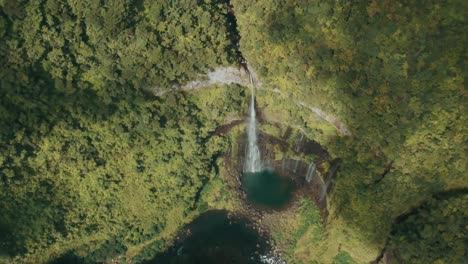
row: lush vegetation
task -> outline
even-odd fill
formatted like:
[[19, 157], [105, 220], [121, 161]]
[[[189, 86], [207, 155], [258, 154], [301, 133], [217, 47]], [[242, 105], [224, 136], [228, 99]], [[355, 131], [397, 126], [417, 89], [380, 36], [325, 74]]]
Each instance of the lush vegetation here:
[[292, 231], [287, 232], [283, 232], [289, 228], [281, 228], [278, 232], [280, 236], [275, 239], [279, 241], [287, 241], [286, 249], [287, 247], [286, 255], [290, 263], [307, 261], [307, 259], [301, 259], [301, 251], [308, 251], [307, 247], [311, 244], [317, 244], [322, 241], [324, 234], [324, 229], [318, 208], [314, 205], [310, 199], [305, 198], [301, 198], [298, 203], [298, 208], [296, 209], [295, 216], [289, 223], [286, 223]]
[[420, 208], [410, 214], [402, 219], [396, 224], [392, 233], [392, 238], [389, 247], [396, 251], [396, 258], [392, 262], [397, 263], [463, 263], [467, 261], [466, 245], [468, 238], [467, 230], [468, 210], [468, 194], [455, 193], [453, 194], [447, 194], [430, 200]]
[[[428, 1], [405, 1], [233, 0], [233, 12], [227, 0], [116, 0], [112, 1], [70, 0], [0, 0], [0, 224], [0, 262], [43, 263], [58, 257], [97, 262], [130, 259], [145, 247], [146, 251], [136, 261], [163, 249], [182, 225], [207, 208], [233, 208], [234, 201], [226, 187], [219, 157], [228, 147], [230, 139], [214, 134], [217, 126], [239, 117], [246, 108], [245, 88], [237, 85], [211, 87], [195, 92], [173, 91], [174, 84], [183, 84], [218, 66], [238, 63], [237, 34], [233, 18], [235, 13], [241, 38], [240, 48], [263, 82], [257, 98], [266, 122], [272, 121], [298, 127], [327, 148], [332, 156], [344, 159], [327, 206], [331, 214], [326, 223], [320, 222], [318, 211], [309, 200], [300, 200], [296, 217], [275, 237], [279, 241], [288, 241], [287, 256], [292, 261], [328, 263], [371, 262], [385, 246], [401, 260], [413, 263], [463, 263], [466, 258], [466, 197], [467, 183], [466, 177], [467, 141], [466, 91], [468, 44], [467, 2], [462, 0]], [[317, 109], [333, 118], [327, 121], [317, 115]], [[165, 91], [159, 98], [153, 94]], [[450, 249], [450, 255], [440, 255]], [[398, 218], [411, 212], [405, 219]]]
[[[468, 9], [466, 1], [323, 1], [306, 0], [294, 1], [262, 1], [250, 2], [238, 0], [233, 1], [241, 37], [241, 51], [260, 76], [266, 89], [257, 95], [272, 119], [304, 127], [311, 137], [321, 141], [334, 155], [344, 159], [336, 182], [330, 207], [333, 216], [330, 220], [328, 238], [323, 244], [323, 256], [311, 254], [309, 258], [327, 262], [339, 251], [339, 244], [356, 259], [365, 262], [372, 261], [383, 247], [396, 218], [416, 207], [436, 193], [459, 189], [466, 189], [467, 129], [465, 81], [468, 75], [465, 63], [467, 59], [468, 27], [465, 14]], [[329, 129], [334, 126], [339, 129], [340, 125], [325, 126], [311, 109], [315, 107], [345, 124], [351, 134]], [[333, 246], [336, 251], [326, 253]]]
[[155, 236], [168, 237], [180, 227], [198, 207], [195, 203], [204, 185], [216, 175], [216, 159], [225, 149], [225, 141], [211, 134], [227, 113], [240, 113], [245, 88], [224, 86], [198, 97], [182, 93], [169, 93], [158, 99], [148, 91], [156, 87], [163, 89], [173, 82], [184, 82], [217, 65], [235, 61], [226, 3], [206, 1], [50, 1], [0, 1], [0, 55], [1, 59], [0, 122], [0, 255], [5, 255], [6, 262], [11, 262], [10, 256], [20, 261], [39, 263], [71, 250], [80, 255], [90, 255], [91, 262], [110, 259]]

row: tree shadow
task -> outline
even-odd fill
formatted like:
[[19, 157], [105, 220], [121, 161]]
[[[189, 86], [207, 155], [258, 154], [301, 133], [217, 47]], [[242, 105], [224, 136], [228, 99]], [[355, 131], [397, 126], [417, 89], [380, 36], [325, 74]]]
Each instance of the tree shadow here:
[[77, 255], [72, 251], [69, 251], [61, 256], [47, 263], [50, 264], [83, 264], [87, 262], [81, 257]]

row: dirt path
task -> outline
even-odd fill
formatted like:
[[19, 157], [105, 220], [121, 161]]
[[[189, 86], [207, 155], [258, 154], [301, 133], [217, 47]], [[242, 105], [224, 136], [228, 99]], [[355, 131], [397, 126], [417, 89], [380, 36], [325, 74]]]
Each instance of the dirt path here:
[[350, 131], [347, 129], [345, 125], [336, 118], [330, 115], [329, 115], [320, 109], [315, 107], [313, 107], [301, 101], [296, 103], [298, 104], [306, 108], [307, 108], [313, 112], [318, 116], [331, 124], [343, 135], [348, 136], [352, 135]]

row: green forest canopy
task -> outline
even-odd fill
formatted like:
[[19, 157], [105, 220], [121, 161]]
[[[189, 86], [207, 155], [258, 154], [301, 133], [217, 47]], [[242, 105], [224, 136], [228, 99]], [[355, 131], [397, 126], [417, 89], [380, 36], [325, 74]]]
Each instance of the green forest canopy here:
[[[216, 159], [227, 147], [226, 139], [211, 135], [228, 114], [243, 112], [244, 92], [240, 86], [224, 86], [196, 95], [188, 93], [170, 93], [161, 98], [154, 97], [148, 90], [186, 82], [217, 66], [237, 63], [236, 34], [228, 1], [207, 0], [150, 1], [2, 0], [0, 4], [0, 141], [0, 260], [14, 257], [19, 263], [33, 259], [44, 262], [73, 249], [101, 260], [123, 254], [129, 248], [159, 235], [168, 236], [180, 228], [190, 214], [198, 213], [196, 198], [201, 188], [216, 175]], [[353, 136], [326, 135], [320, 143], [344, 161], [335, 184], [330, 211], [345, 220], [348, 229], [356, 229], [381, 250], [392, 229], [391, 246], [411, 249], [417, 243], [419, 252], [430, 252], [439, 233], [426, 232], [423, 241], [413, 242], [418, 236], [397, 240], [412, 222], [394, 226], [395, 219], [440, 192], [466, 189], [467, 122], [465, 113], [467, 68], [467, 1], [413, 1], [402, 3], [394, 1], [255, 1], [234, 0], [233, 5], [241, 37], [240, 48], [267, 87], [278, 87], [283, 97], [291, 101], [282, 111], [293, 112], [297, 119], [312, 114], [295, 103], [300, 100], [335, 115], [348, 125]], [[442, 205], [449, 200], [431, 200], [431, 208], [421, 210], [440, 217]], [[451, 222], [460, 225], [467, 214], [456, 212]], [[466, 212], [466, 195], [453, 202]], [[435, 221], [416, 218], [417, 226], [430, 225]], [[401, 250], [402, 259], [412, 259], [414, 251]], [[449, 241], [466, 239], [466, 228], [464, 236], [452, 235]], [[454, 256], [467, 257], [457, 246]], [[423, 253], [431, 262], [440, 256]], [[350, 254], [355, 257], [361, 249], [357, 247]]]
[[[332, 1], [305, 0], [295, 1], [260, 1], [252, 2], [233, 0], [241, 37], [240, 46], [244, 55], [261, 76], [265, 86], [277, 88], [275, 93], [266, 94], [263, 100], [275, 108], [277, 100], [286, 100], [282, 110], [293, 116], [298, 124], [314, 129], [315, 123], [305, 122], [312, 113], [307, 108], [301, 107], [301, 103], [317, 107], [345, 122], [352, 135], [348, 137], [321, 136], [321, 142], [336, 156], [344, 159], [337, 178], [330, 209], [346, 222], [345, 230], [356, 229], [367, 237], [360, 245], [373, 245], [381, 249], [396, 218], [438, 193], [467, 188], [466, 168], [467, 150], [466, 82], [468, 75], [466, 64], [467, 59], [468, 27], [465, 14], [468, 10], [468, 4], [463, 1]], [[362, 248], [342, 245], [355, 256], [360, 256]], [[426, 247], [423, 252], [430, 252], [434, 248]], [[438, 239], [435, 235], [424, 239]]]
[[[233, 62], [226, 3], [189, 1], [162, 2], [158, 1], [111, 1], [107, 3], [96, 1], [2, 1], [0, 13], [1, 42], [0, 51], [2, 61], [1, 72], [0, 135], [1, 139], [0, 180], [0, 248], [3, 253], [13, 256], [30, 256], [38, 262], [45, 261], [51, 256], [85, 246], [94, 251], [105, 241], [121, 244], [123, 248], [140, 243], [166, 230], [176, 230], [188, 214], [195, 209], [195, 198], [206, 181], [214, 175], [213, 161], [224, 148], [223, 141], [211, 140], [211, 134], [226, 112], [239, 112], [241, 93], [240, 87], [220, 87], [218, 93], [206, 98], [209, 103], [185, 94], [171, 94], [161, 100], [144, 91], [154, 86], [167, 87], [174, 82], [184, 82], [217, 65]], [[204, 111], [208, 106], [213, 112]]]

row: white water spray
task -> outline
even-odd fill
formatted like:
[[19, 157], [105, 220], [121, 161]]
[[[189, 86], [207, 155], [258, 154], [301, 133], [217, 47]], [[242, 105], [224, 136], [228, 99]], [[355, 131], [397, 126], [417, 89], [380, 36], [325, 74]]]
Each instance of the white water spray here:
[[314, 176], [316, 171], [316, 166], [314, 162], [312, 161], [309, 166], [306, 174], [306, 178], [305, 176], [307, 182], [310, 183]]
[[294, 150], [298, 153], [300, 149], [304, 136], [304, 134], [301, 134], [301, 136], [297, 144], [296, 145]]
[[260, 157], [260, 152], [257, 143], [256, 118], [255, 108], [255, 104], [254, 85], [252, 75], [249, 73], [250, 84], [251, 88], [251, 99], [249, 111], [249, 118], [247, 126], [248, 145], [246, 151], [246, 156], [245, 163], [244, 172], [258, 172], [262, 170], [261, 160]]

